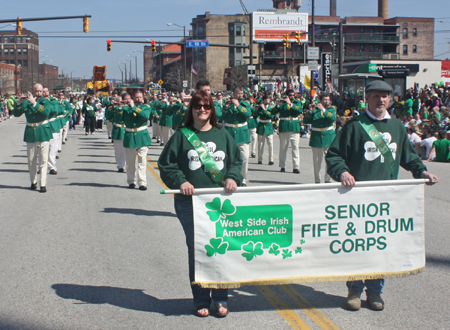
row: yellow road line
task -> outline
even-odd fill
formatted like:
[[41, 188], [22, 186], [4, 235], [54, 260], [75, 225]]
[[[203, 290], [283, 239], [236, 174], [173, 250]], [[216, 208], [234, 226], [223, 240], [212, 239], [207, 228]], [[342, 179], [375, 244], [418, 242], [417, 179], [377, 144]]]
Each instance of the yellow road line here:
[[[256, 286], [256, 288], [262, 295], [276, 310], [280, 315], [293, 329], [310, 330], [310, 327], [268, 286]], [[296, 290], [292, 286], [289, 285], [285, 286], [279, 286], [282, 291], [299, 307], [317, 324], [324, 330], [338, 330], [339, 328], [321, 312], [310, 303]], [[164, 184], [155, 170], [159, 167], [147, 155], [147, 161], [156, 169], [154, 169], [147, 163], [147, 168], [166, 190], [170, 189]]]
[[321, 329], [326, 330], [338, 330], [339, 328], [321, 312], [300, 294], [295, 288], [290, 285], [282, 285], [278, 287], [299, 307], [318, 325], [319, 325]]
[[293, 329], [297, 330], [305, 330], [312, 329], [282, 300], [269, 286], [257, 286], [256, 288], [262, 295], [276, 310], [281, 316]]

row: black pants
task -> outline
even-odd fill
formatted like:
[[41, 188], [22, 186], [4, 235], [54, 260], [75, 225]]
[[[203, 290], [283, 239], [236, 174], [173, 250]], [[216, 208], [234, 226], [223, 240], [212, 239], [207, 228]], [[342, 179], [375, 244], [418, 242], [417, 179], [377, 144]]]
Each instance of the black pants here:
[[94, 117], [87, 117], [86, 115], [85, 120], [85, 129], [86, 133], [89, 133], [89, 129], [91, 133], [95, 132], [96, 120], [96, 118]]

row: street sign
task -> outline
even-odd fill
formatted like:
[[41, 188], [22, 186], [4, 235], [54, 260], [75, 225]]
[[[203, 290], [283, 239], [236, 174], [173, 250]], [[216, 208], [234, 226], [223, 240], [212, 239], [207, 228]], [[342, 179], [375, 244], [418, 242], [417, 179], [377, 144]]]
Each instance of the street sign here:
[[183, 82], [183, 87], [186, 88], [188, 87], [188, 82], [189, 81], [185, 80]]
[[311, 71], [315, 71], [319, 70], [318, 63], [318, 61], [314, 61], [316, 60], [312, 61], [308, 61], [308, 70]]
[[209, 45], [209, 40], [187, 40], [186, 42], [186, 46], [187, 48], [204, 47], [208, 47]]
[[248, 74], [249, 78], [251, 76], [255, 76], [256, 74], [256, 66], [250, 66], [250, 65], [246, 68], [248, 68]]
[[158, 82], [158, 84], [162, 86], [164, 82], [161, 78]]
[[319, 60], [320, 56], [319, 55], [319, 47], [308, 47], [307, 50], [307, 60]]

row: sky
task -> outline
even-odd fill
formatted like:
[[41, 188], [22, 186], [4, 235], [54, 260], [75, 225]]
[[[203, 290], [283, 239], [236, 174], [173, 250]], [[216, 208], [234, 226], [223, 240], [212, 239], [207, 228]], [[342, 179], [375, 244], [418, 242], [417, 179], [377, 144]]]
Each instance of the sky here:
[[[28, 18], [59, 16], [74, 16], [91, 15], [90, 24], [90, 33], [82, 33], [82, 19], [29, 22], [24, 22], [22, 26], [39, 34], [41, 55], [40, 63], [45, 60], [49, 64], [60, 66], [58, 70], [74, 77], [91, 78], [94, 65], [107, 65], [107, 79], [121, 79], [121, 72], [126, 64], [129, 72], [131, 63], [131, 70], [135, 76], [135, 61], [137, 61], [139, 79], [143, 79], [143, 54], [144, 44], [113, 43], [111, 52], [106, 52], [106, 39], [144, 41], [151, 39], [166, 41], [174, 41], [183, 37], [183, 29], [166, 23], [174, 23], [185, 27], [188, 32], [193, 18], [208, 11], [212, 14], [235, 14], [243, 11], [239, 0], [135, 0], [131, 2], [95, 0], [59, 1], [51, 0], [14, 0], [2, 5], [1, 19]], [[435, 58], [440, 59], [450, 58], [450, 0], [411, 0], [407, 1], [389, 0], [389, 17], [432, 17], [436, 18], [435, 29]], [[376, 16], [378, 0], [337, 0], [337, 15], [341, 17], [356, 16]], [[269, 0], [242, 0], [246, 8], [250, 12], [260, 9], [271, 9], [273, 1]], [[315, 0], [315, 15], [329, 15], [329, 0]], [[311, 0], [304, 0], [299, 11], [311, 13]], [[10, 29], [6, 24], [0, 24], [2, 30]], [[124, 38], [124, 36], [133, 36], [137, 38]]]

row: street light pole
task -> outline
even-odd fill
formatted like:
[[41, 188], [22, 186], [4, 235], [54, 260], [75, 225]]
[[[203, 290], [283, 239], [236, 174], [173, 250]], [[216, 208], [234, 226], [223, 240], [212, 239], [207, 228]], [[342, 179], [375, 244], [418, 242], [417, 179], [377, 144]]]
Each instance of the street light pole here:
[[182, 45], [183, 49], [184, 66], [183, 71], [183, 80], [186, 80], [186, 73], [187, 67], [186, 60], [187, 62], [186, 55], [186, 28], [185, 26], [181, 26], [177, 24], [173, 23], [167, 23], [168, 27], [169, 26], [173, 25], [184, 28], [183, 29], [183, 37], [184, 45]]
[[[130, 57], [134, 57], [135, 59], [135, 76], [136, 82], [138, 82], [137, 67], [137, 56], [129, 55], [126, 56]], [[131, 66], [131, 63], [130, 64]]]

